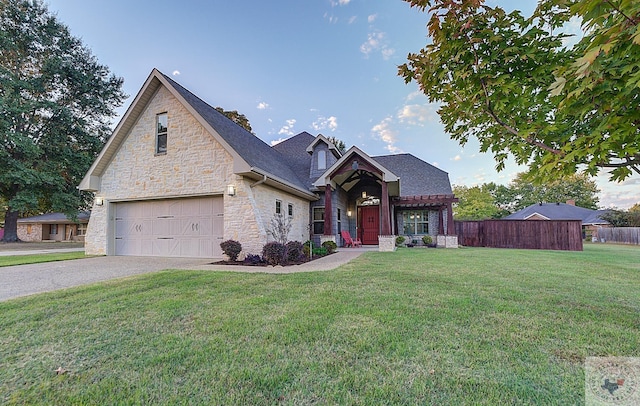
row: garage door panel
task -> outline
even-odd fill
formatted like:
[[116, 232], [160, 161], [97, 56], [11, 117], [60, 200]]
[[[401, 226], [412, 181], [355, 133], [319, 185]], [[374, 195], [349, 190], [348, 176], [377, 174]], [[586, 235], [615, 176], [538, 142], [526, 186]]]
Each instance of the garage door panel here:
[[165, 256], [211, 257], [222, 256], [219, 244], [222, 240], [223, 232], [223, 202], [221, 197], [210, 197], [208, 198], [192, 198], [116, 203], [116, 219], [115, 223], [116, 247], [116, 255], [142, 255]]

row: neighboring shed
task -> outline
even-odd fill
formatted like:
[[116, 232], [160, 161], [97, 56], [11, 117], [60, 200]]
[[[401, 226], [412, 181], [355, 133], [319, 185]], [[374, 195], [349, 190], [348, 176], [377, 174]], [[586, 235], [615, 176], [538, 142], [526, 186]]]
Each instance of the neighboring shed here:
[[87, 225], [89, 221], [90, 215], [89, 211], [78, 212], [78, 217], [76, 221], [69, 219], [64, 213], [51, 213], [19, 219], [17, 229], [18, 238], [23, 241], [33, 242], [46, 241], [84, 241]]

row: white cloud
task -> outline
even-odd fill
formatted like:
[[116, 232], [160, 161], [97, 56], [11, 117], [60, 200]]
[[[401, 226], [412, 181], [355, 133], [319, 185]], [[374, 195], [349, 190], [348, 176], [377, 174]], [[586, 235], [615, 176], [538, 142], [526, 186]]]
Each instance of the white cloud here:
[[338, 128], [337, 119], [335, 116], [328, 117], [328, 118], [321, 116], [316, 121], [312, 123], [312, 127], [313, 127], [315, 131], [320, 131], [325, 129], [329, 129], [330, 131], [334, 131]]
[[408, 102], [412, 101], [417, 98], [421, 96], [424, 96], [424, 92], [423, 94], [422, 91], [418, 90], [415, 91], [408, 94], [405, 100]]
[[368, 21], [368, 23], [372, 23], [376, 20], [377, 16], [377, 14], [371, 14], [373, 15], [369, 15], [367, 19]]
[[457, 155], [453, 158], [451, 159], [454, 161], [458, 161], [462, 160], [462, 158], [459, 154]]
[[421, 105], [417, 104], [409, 104], [404, 106], [398, 113], [397, 116], [400, 122], [406, 124], [424, 126], [425, 123], [437, 121], [437, 117], [432, 104], [425, 104]]
[[381, 52], [384, 60], [389, 60], [394, 53], [395, 53], [395, 49], [391, 48], [385, 48], [387, 47], [383, 48]]
[[173, 76], [177, 76], [181, 74], [180, 71], [176, 70], [175, 69], [172, 73]]
[[286, 124], [282, 126], [282, 127], [278, 132], [278, 134], [282, 134], [287, 135], [289, 136], [294, 135], [293, 127], [297, 120], [293, 119], [288, 119], [290, 120], [286, 120]]
[[353, 16], [349, 18], [348, 23], [348, 24], [352, 24], [357, 20], [357, 16]]
[[389, 47], [386, 43], [386, 33], [376, 30], [368, 33], [367, 40], [360, 46], [360, 50], [367, 58], [371, 54], [375, 52], [380, 52], [383, 58], [383, 59], [387, 60], [395, 53], [395, 49]]
[[434, 165], [432, 166], [439, 167], [439, 163], [435, 161], [430, 164]]
[[387, 117], [377, 124], [372, 127], [371, 131], [376, 134], [377, 137], [387, 144], [386, 149], [393, 154], [402, 152], [398, 147], [394, 145], [397, 140], [397, 131], [393, 127], [393, 117]]
[[331, 6], [334, 7], [339, 5], [340, 6], [344, 6], [349, 4], [351, 0], [332, 0], [331, 2]]
[[262, 110], [264, 110], [268, 108], [269, 106], [269, 104], [265, 102], [259, 102], [257, 106], [257, 109]]
[[287, 139], [287, 137], [282, 137], [276, 140], [272, 140], [270, 143], [272, 147], [273, 146]]

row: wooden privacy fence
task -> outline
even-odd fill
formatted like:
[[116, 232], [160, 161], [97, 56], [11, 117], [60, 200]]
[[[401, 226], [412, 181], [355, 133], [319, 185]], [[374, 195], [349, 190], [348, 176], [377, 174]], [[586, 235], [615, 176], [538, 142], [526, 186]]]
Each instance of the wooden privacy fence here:
[[580, 220], [484, 220], [482, 221], [456, 221], [455, 226], [459, 244], [466, 246], [483, 247], [536, 249], [583, 251], [582, 230], [582, 224]]
[[610, 228], [604, 227], [599, 229], [598, 230], [598, 238], [600, 242], [611, 242], [627, 244], [631, 244], [640, 245], [640, 227], [616, 227]]

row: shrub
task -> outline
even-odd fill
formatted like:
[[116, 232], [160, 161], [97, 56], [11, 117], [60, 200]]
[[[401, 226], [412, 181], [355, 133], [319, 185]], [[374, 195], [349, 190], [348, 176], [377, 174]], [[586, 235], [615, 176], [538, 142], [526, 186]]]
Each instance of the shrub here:
[[327, 255], [327, 250], [325, 247], [319, 246], [321, 247], [313, 248], [313, 255], [319, 257], [321, 257]]
[[287, 256], [287, 250], [285, 245], [281, 243], [275, 241], [266, 244], [263, 248], [262, 255], [267, 264], [272, 265], [282, 265], [286, 264]]
[[303, 252], [306, 257], [309, 257], [311, 252], [312, 242], [309, 240], [307, 240], [303, 245]]
[[404, 236], [400, 236], [396, 237], [395, 245], [398, 246], [402, 245], [405, 241], [405, 237]]
[[265, 262], [263, 258], [259, 255], [255, 254], [248, 254], [245, 258], [243, 262], [248, 265], [256, 265], [261, 264]]
[[433, 243], [433, 240], [431, 236], [429, 235], [424, 235], [422, 238], [422, 240], [425, 245], [429, 245]]
[[224, 254], [228, 256], [231, 261], [236, 261], [239, 254], [242, 250], [242, 246], [238, 241], [232, 240], [226, 240], [219, 244]]
[[304, 259], [305, 255], [303, 245], [300, 241], [291, 241], [286, 244], [287, 253], [287, 257], [288, 261], [293, 262], [299, 262]]
[[329, 254], [333, 253], [337, 249], [337, 245], [335, 242], [331, 241], [324, 241], [326, 242], [322, 243], [322, 247], [326, 249], [327, 253]]

